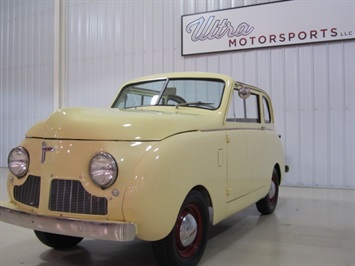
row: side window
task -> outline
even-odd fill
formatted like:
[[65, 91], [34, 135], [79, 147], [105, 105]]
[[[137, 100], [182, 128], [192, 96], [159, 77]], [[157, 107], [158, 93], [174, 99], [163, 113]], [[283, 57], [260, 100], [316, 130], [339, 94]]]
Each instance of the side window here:
[[263, 103], [264, 119], [265, 123], [271, 123], [271, 114], [270, 110], [269, 103], [265, 97], [263, 97]]
[[233, 93], [233, 94], [227, 116], [227, 121], [232, 122], [249, 122], [260, 123], [259, 101], [259, 96], [255, 94], [250, 94], [249, 98], [243, 99], [238, 95], [238, 91], [236, 88]]

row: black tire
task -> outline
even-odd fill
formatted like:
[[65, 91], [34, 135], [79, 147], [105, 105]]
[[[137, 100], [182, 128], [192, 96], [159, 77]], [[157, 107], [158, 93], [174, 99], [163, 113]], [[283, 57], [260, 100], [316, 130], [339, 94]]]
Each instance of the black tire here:
[[55, 249], [67, 249], [72, 247], [78, 244], [83, 238], [70, 236], [56, 234], [38, 231], [35, 230], [34, 232], [38, 239], [44, 244]]
[[199, 262], [205, 250], [208, 239], [209, 227], [210, 227], [208, 206], [202, 194], [197, 191], [192, 191], [186, 198], [180, 210], [175, 224], [168, 236], [161, 240], [153, 242], [152, 243], [153, 252], [156, 259], [160, 265], [169, 266], [194, 266]]
[[278, 173], [276, 169], [274, 169], [272, 175], [270, 187], [270, 189], [267, 195], [256, 203], [256, 206], [258, 210], [261, 214], [267, 215], [273, 213], [276, 208], [278, 200], [279, 188], [279, 177]]

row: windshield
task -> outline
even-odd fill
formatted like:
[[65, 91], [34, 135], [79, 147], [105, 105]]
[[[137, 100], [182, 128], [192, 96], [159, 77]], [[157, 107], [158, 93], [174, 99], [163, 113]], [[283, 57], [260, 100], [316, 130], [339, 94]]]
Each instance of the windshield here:
[[159, 80], [143, 82], [142, 83], [130, 84], [124, 87], [112, 107], [122, 109], [146, 106], [164, 106], [189, 107], [203, 108], [213, 110], [217, 109], [220, 105], [224, 88], [224, 82], [220, 80], [192, 79], [166, 79], [164, 80]]

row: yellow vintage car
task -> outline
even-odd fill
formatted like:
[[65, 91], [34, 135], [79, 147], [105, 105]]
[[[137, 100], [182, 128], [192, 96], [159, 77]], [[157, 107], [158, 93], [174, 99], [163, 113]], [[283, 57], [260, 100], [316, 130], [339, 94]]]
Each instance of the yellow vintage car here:
[[10, 151], [8, 158], [8, 187], [9, 201], [0, 203], [0, 215], [1, 221], [32, 229], [40, 241], [53, 248], [62, 249], [77, 245], [84, 237], [117, 241], [130, 241], [136, 238], [152, 242], [153, 252], [160, 265], [196, 265], [202, 257], [207, 243], [210, 226], [255, 203], [261, 214], [271, 214], [277, 205], [279, 187], [286, 169], [283, 149], [279, 136], [275, 133], [273, 109], [269, 95], [260, 89], [237, 81], [226, 75], [207, 73], [191, 72], [154, 75], [133, 80], [123, 85], [110, 108], [67, 108], [56, 111], [48, 119], [33, 126], [27, 133], [22, 143]]

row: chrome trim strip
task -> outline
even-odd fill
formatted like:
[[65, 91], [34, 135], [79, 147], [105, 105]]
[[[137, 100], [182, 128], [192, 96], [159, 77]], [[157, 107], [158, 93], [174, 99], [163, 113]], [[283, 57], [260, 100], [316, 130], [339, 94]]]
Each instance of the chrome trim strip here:
[[234, 127], [236, 128], [225, 128], [209, 129], [202, 129], [201, 132], [207, 132], [224, 131], [241, 130], [268, 130], [266, 129], [261, 127], [257, 128], [242, 128], [238, 127], [240, 128]]
[[136, 224], [132, 222], [120, 222], [98, 221], [92, 221], [58, 217], [44, 216], [22, 211], [16, 209], [16, 205], [12, 203], [4, 203], [8, 206], [4, 207], [3, 201], [0, 206], [0, 221], [34, 230], [58, 234], [79, 237], [86, 237], [103, 240], [122, 241], [133, 241], [138, 231]]
[[216, 129], [203, 129], [199, 131], [204, 132], [213, 132], [220, 131], [224, 131], [227, 129], [223, 128], [218, 128]]
[[265, 130], [261, 127], [255, 128], [250, 128], [252, 127], [248, 128], [228, 128], [224, 129], [227, 131], [236, 130], [259, 130], [257, 131]]

